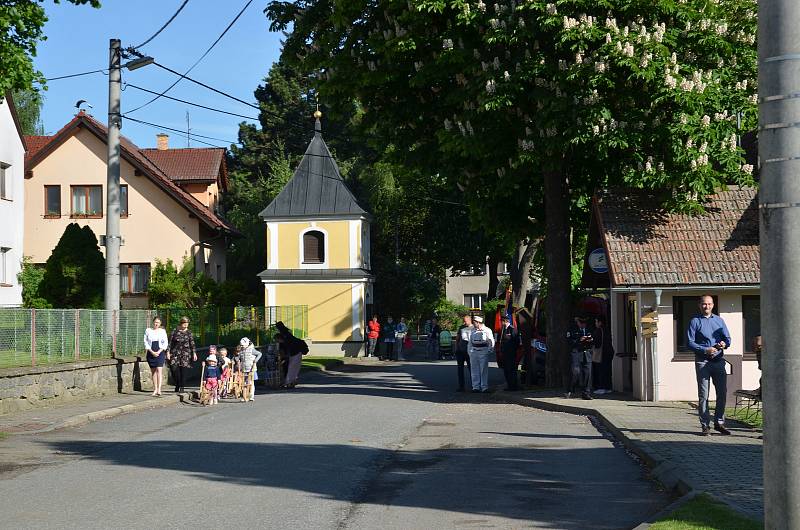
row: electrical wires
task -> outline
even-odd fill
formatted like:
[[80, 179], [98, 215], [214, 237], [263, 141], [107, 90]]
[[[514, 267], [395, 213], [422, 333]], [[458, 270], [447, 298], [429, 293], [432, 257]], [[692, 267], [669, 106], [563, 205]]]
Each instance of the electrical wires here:
[[253, 1], [254, 0], [248, 0], [242, 8], [221, 34], [217, 38], [211, 45], [189, 69], [183, 74], [171, 85], [158, 95], [142, 105], [133, 109], [128, 112], [135, 112], [159, 99], [176, 85], [203, 60], [220, 41], [236, 22]]
[[187, 4], [189, 0], [184, 0], [178, 9], [156, 33], [146, 40], [141, 44], [137, 46], [133, 47], [133, 49], [137, 49], [143, 47], [155, 38], [174, 20]]
[[141, 124], [155, 128], [167, 130], [178, 133], [195, 140], [200, 143], [214, 147], [223, 147], [218, 145], [213, 144], [196, 139], [201, 138], [229, 144], [239, 144], [239, 141], [233, 141], [202, 135], [191, 133], [187, 134], [187, 132], [182, 130], [149, 122], [137, 119], [123, 114], [123, 118]]
[[49, 78], [44, 81], [52, 81], [57, 80], [77, 77], [82, 76], [98, 73], [106, 73], [106, 69], [98, 69], [96, 70], [66, 75]]
[[[224, 114], [242, 118], [255, 121], [260, 121], [257, 117], [248, 116], [227, 111], [211, 107], [162, 94], [161, 93], [160, 97], [192, 106]], [[132, 84], [126, 82], [125, 87], [130, 87], [150, 94], [159, 95], [157, 92]]]

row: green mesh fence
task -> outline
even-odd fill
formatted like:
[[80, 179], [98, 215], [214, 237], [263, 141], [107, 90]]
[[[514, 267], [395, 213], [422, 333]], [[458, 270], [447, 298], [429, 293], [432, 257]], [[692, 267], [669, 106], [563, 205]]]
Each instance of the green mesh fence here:
[[212, 345], [235, 346], [243, 336], [248, 336], [258, 347], [271, 343], [276, 321], [282, 321], [297, 337], [308, 338], [308, 306], [241, 307], [169, 308], [144, 310], [130, 309], [115, 311], [80, 309], [38, 309], [0, 308], [0, 368], [31, 366], [94, 360], [125, 356], [142, 355], [144, 350], [143, 335], [155, 316], [159, 316], [168, 334], [177, 327], [182, 316], [187, 316], [198, 347]]

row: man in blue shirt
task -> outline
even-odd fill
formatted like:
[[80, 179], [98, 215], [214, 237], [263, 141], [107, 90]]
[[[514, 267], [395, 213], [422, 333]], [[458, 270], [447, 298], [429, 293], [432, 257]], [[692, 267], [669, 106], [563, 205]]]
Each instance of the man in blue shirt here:
[[688, 346], [695, 354], [695, 365], [699, 398], [698, 410], [703, 436], [710, 435], [709, 392], [709, 379], [713, 382], [717, 396], [714, 423], [714, 429], [724, 435], [729, 435], [730, 431], [724, 426], [724, 416], [727, 388], [726, 381], [727, 375], [725, 370], [724, 351], [731, 343], [730, 333], [723, 319], [713, 313], [714, 302], [711, 295], [702, 295], [699, 300], [700, 315], [694, 317], [690, 320], [687, 332]]

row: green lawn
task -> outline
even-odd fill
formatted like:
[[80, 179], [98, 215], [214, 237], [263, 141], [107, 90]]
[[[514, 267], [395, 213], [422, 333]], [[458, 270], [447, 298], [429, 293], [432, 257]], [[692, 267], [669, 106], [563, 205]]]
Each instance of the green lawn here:
[[759, 530], [763, 527], [760, 522], [744, 517], [725, 505], [714, 500], [707, 495], [699, 495], [670, 514], [651, 525], [651, 530]]
[[322, 370], [341, 365], [343, 362], [341, 357], [310, 356], [304, 356], [302, 361], [301, 370], [303, 371], [318, 370]]
[[763, 428], [763, 422], [762, 411], [759, 411], [754, 415], [747, 419], [745, 419], [745, 410], [739, 409], [735, 415], [733, 408], [726, 408], [726, 418], [738, 421], [751, 427], [759, 429]]

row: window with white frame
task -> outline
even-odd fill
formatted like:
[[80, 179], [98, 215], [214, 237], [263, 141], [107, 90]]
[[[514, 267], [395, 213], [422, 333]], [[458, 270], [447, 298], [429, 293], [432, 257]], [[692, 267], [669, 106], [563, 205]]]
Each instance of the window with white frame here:
[[323, 264], [325, 261], [325, 236], [321, 231], [311, 230], [303, 234], [303, 264]]
[[10, 285], [9, 268], [9, 262], [10, 248], [4, 247], [0, 247], [0, 285]]
[[11, 200], [11, 176], [10, 165], [0, 162], [0, 198], [8, 200]]
[[481, 310], [487, 299], [487, 294], [464, 294], [464, 305], [471, 309], [477, 309]]

